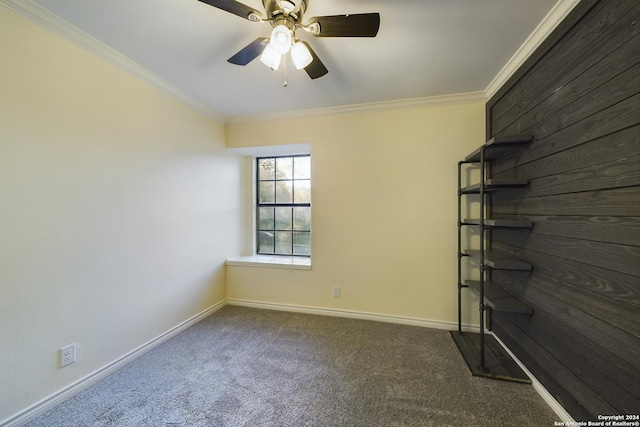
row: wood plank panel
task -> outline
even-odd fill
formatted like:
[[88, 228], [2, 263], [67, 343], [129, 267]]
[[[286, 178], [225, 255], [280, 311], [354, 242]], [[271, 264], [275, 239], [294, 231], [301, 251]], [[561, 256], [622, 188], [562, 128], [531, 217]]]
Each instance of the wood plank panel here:
[[[575, 261], [560, 259], [554, 256], [526, 250], [517, 250], [518, 255], [532, 263], [535, 269], [534, 274], [529, 280], [534, 284], [538, 274], [544, 275], [548, 278], [553, 277], [555, 281], [549, 281], [549, 287], [555, 287], [556, 291], [563, 293], [561, 286], [571, 286], [595, 294], [599, 304], [616, 306], [623, 305], [629, 305], [635, 308], [636, 312], [640, 305], [640, 281], [637, 277], [628, 275], [611, 270], [601, 268]], [[571, 302], [572, 296], [564, 296], [560, 298]], [[494, 243], [497, 249], [506, 250], [498, 243]]]
[[[590, 192], [609, 189], [636, 186], [640, 185], [640, 156], [624, 157], [604, 164], [589, 166], [560, 174], [556, 174], [531, 180], [528, 187], [527, 197], [533, 197], [580, 192]], [[625, 153], [621, 153], [623, 157]]]
[[605, 7], [600, 0], [581, 0], [562, 21], [555, 30], [551, 33], [529, 57], [512, 75], [505, 84], [501, 86], [487, 103], [486, 108], [486, 139], [490, 139], [492, 135], [491, 123], [499, 116], [493, 113], [493, 109], [501, 107], [497, 104], [511, 105], [507, 108], [513, 107], [514, 103], [509, 103], [509, 95], [532, 74], [536, 73], [535, 68], [540, 66], [545, 63], [551, 52], [566, 43], [568, 37], [578, 29], [585, 20], [589, 20], [601, 7]]
[[[514, 280], [522, 280], [525, 286], [534, 287], [562, 301], [569, 301], [574, 307], [588, 313], [593, 313], [593, 316], [635, 337], [640, 339], [640, 322], [638, 322], [638, 311], [637, 307], [622, 301], [616, 301], [600, 298], [598, 293], [591, 292], [587, 287], [566, 282], [547, 274], [537, 272], [526, 278], [512, 274], [505, 273], [493, 275], [497, 278], [505, 275]], [[495, 286], [503, 285], [496, 280]]]
[[563, 259], [570, 260], [617, 271], [640, 278], [640, 247], [578, 239], [563, 238], [554, 236], [510, 230], [497, 229], [492, 231], [492, 242], [497, 243], [501, 242], [518, 248], [552, 255]]
[[534, 317], [541, 308], [548, 313], [553, 313], [554, 319], [573, 329], [580, 331], [584, 336], [600, 344], [636, 369], [640, 369], [640, 341], [632, 335], [617, 328], [589, 313], [583, 311], [564, 301], [558, 299], [547, 293], [525, 283], [501, 272], [496, 271], [491, 280], [495, 283], [504, 286], [507, 290], [523, 300], [534, 308]]
[[[562, 350], [553, 352], [559, 362], [565, 366], [585, 383], [589, 387], [597, 390], [605, 401], [620, 413], [631, 413], [640, 406], [640, 382], [634, 380], [640, 377], [640, 369], [631, 367], [599, 344], [583, 336], [579, 331], [569, 328], [541, 311], [536, 317], [516, 316], [510, 315], [508, 320], [516, 325], [535, 341], [544, 348]], [[627, 372], [618, 368], [618, 364], [625, 365]], [[614, 395], [615, 399], [611, 400]]]
[[492, 213], [522, 215], [550, 215], [595, 216], [617, 216], [640, 217], [640, 193], [637, 188], [630, 188], [623, 188], [603, 190], [585, 193], [562, 194], [543, 197], [515, 198], [501, 198], [495, 197], [492, 203]]
[[640, 86], [640, 64], [632, 67], [581, 97], [549, 114], [543, 110], [537, 110], [532, 114], [520, 117], [500, 132], [504, 134], [532, 134], [538, 139], [542, 139], [564, 128], [568, 127], [628, 98], [637, 93]]
[[640, 131], [637, 126], [640, 122], [640, 118], [637, 113], [640, 109], [640, 95], [634, 95], [617, 104], [596, 113], [588, 118], [543, 138], [536, 134], [533, 143], [519, 151], [516, 155], [503, 159], [492, 167], [493, 172], [498, 173], [559, 152], [578, 145], [633, 127], [633, 138], [638, 138]]
[[[499, 319], [495, 324], [493, 331], [519, 359], [535, 377], [539, 381], [544, 384], [545, 388], [562, 406], [566, 410], [571, 414], [574, 419], [583, 420], [591, 419], [592, 415], [576, 397], [571, 392], [576, 388], [565, 388], [565, 376], [561, 375], [566, 371], [565, 367], [559, 364], [548, 351], [541, 346], [535, 347], [536, 353], [530, 353], [522, 347], [520, 343], [523, 332], [510, 322]], [[579, 381], [579, 377], [573, 376], [569, 380]], [[540, 352], [547, 353], [541, 357]], [[500, 326], [504, 323], [507, 327]], [[525, 334], [522, 339], [527, 339]]]
[[[632, 411], [638, 408], [640, 392], [640, 384], [637, 380], [640, 376], [640, 370], [631, 366], [597, 342], [587, 339], [580, 333], [557, 321], [543, 312], [537, 319], [505, 313], [511, 317], [509, 321], [515, 324], [545, 348], [563, 350], [558, 352], [558, 360], [579, 376], [587, 384], [596, 389], [600, 383], [606, 383], [609, 389], [602, 397], [622, 412], [634, 413]], [[619, 394], [624, 396], [625, 406], [621, 408], [615, 401], [607, 400]], [[565, 349], [568, 354], [563, 354]]]
[[[493, 169], [492, 178], [526, 178], [530, 180], [563, 173], [617, 161], [624, 157], [640, 156], [640, 125], [638, 125], [595, 139], [531, 161], [519, 164], [517, 168], [511, 168], [500, 171]], [[501, 162], [504, 166], [507, 162]]]
[[[573, 61], [587, 59], [578, 66], [572, 68], [570, 63], [564, 64], [568, 73], [559, 75], [555, 82], [550, 82], [542, 87], [532, 88], [529, 99], [524, 99], [513, 109], [493, 123], [498, 134], [502, 132], [516, 120], [520, 119], [521, 123], [534, 122], [537, 114], [542, 111], [548, 114], [552, 113], [585, 95], [604, 84], [613, 77], [622, 73], [638, 63], [637, 46], [637, 40], [640, 30], [632, 23], [640, 17], [640, 3], [635, 9], [624, 17], [622, 24], [627, 33], [622, 35], [617, 31], [611, 36], [617, 39], [611, 42], [621, 43], [614, 50], [605, 52], [607, 56], [592, 58], [592, 56], [572, 55]], [[609, 44], [603, 47], [609, 48]]]
[[496, 159], [490, 169], [490, 178], [526, 178], [531, 183], [526, 190], [496, 192], [488, 196], [490, 214], [497, 219], [534, 221], [534, 226], [530, 233], [501, 229], [488, 232], [490, 247], [510, 254], [533, 265], [532, 273], [491, 271], [491, 279], [534, 308], [533, 318], [495, 312], [493, 320], [494, 331], [578, 421], [603, 413], [637, 412], [640, 402], [640, 254], [640, 77], [640, 3], [634, 0], [580, 2], [568, 18], [493, 98], [487, 104], [487, 136], [532, 133], [535, 141], [516, 153]]
[[493, 219], [502, 220], [531, 221], [534, 225], [534, 232], [540, 234], [578, 239], [588, 235], [590, 240], [627, 245], [640, 246], [640, 218], [628, 217], [600, 216], [567, 216], [551, 215], [547, 216], [535, 215], [524, 216], [502, 215], [494, 212]]
[[[559, 362], [552, 353], [547, 351], [506, 319], [498, 312], [495, 317], [495, 333], [510, 347], [514, 346], [513, 341], [517, 341], [518, 345], [521, 349], [519, 358], [528, 359], [525, 355], [532, 355], [540, 366], [544, 366], [543, 370], [537, 370], [534, 374], [537, 378], [543, 376], [550, 376], [554, 378], [561, 378], [560, 382], [568, 394], [575, 397], [577, 407], [569, 407], [573, 416], [579, 420], [594, 419], [600, 414], [615, 414], [619, 412], [605, 401], [593, 390], [584, 384], [581, 379]], [[565, 399], [563, 394], [559, 399], [566, 406]]]
[[[516, 116], [528, 110], [540, 98], [535, 96], [544, 88], [554, 88], [563, 86], [563, 76], [565, 82], [570, 81], [585, 70], [590, 64], [590, 55], [575, 55], [575, 52], [592, 48], [593, 57], [592, 61], [597, 61], [602, 57], [608, 54], [613, 48], [609, 47], [612, 38], [616, 40], [618, 21], [637, 5], [631, 0], [617, 0], [609, 8], [601, 3], [596, 5], [586, 18], [570, 29], [565, 36], [561, 39], [515, 84], [491, 108], [492, 123], [499, 122], [507, 112], [512, 116]], [[493, 131], [497, 134], [502, 128], [496, 127]]]

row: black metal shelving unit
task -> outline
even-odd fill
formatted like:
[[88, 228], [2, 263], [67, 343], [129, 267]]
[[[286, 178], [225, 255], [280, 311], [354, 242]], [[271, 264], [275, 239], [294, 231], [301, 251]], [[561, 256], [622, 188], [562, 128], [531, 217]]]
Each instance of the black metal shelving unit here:
[[[491, 194], [502, 189], [528, 188], [528, 179], [491, 179], [489, 169], [492, 160], [509, 153], [531, 142], [533, 138], [529, 136], [514, 136], [493, 138], [458, 163], [458, 330], [451, 334], [473, 375], [519, 382], [531, 382], [526, 375], [499, 344], [492, 335], [486, 335], [485, 330], [491, 330], [491, 312], [496, 311], [529, 315], [533, 315], [533, 309], [501, 287], [490, 281], [491, 270], [504, 270], [531, 271], [531, 265], [506, 254], [487, 249], [488, 244], [487, 232], [494, 228], [531, 229], [534, 223], [528, 221], [507, 220], [488, 218], [486, 212], [491, 202]], [[479, 294], [479, 333], [463, 332], [462, 327], [462, 291], [466, 288]], [[479, 195], [479, 218], [467, 219], [462, 218], [463, 199], [468, 195]], [[479, 249], [468, 249], [462, 247], [462, 227], [477, 227], [479, 231]], [[479, 280], [465, 280], [462, 276], [462, 265], [465, 258], [476, 260], [479, 271]], [[463, 186], [462, 175], [464, 165], [473, 165], [479, 168], [480, 182]]]

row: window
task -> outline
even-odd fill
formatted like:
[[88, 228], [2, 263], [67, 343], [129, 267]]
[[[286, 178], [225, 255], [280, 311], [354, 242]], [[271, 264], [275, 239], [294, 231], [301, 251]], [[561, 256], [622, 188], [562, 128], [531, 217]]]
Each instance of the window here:
[[256, 192], [257, 204], [256, 220], [257, 226], [257, 253], [266, 255], [311, 256], [311, 164], [309, 155], [282, 157], [262, 157], [256, 159], [256, 172], [257, 186]]

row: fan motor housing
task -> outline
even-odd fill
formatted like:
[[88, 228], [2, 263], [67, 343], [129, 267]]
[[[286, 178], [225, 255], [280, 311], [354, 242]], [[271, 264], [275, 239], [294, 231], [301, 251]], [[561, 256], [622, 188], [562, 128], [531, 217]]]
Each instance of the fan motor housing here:
[[[263, 0], [263, 5], [266, 11], [267, 19], [271, 19], [276, 17], [279, 15], [287, 15], [296, 22], [300, 22], [308, 4], [308, 0]], [[293, 5], [294, 9], [287, 14], [281, 3], [285, 2], [290, 6]]]

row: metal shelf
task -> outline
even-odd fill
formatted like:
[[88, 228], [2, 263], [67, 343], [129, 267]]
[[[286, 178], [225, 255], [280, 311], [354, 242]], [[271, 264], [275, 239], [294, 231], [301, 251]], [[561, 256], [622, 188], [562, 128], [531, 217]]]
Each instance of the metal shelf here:
[[[484, 303], [494, 311], [501, 312], [525, 314], [529, 315], [533, 314], [533, 308], [523, 302], [492, 282], [488, 281], [484, 281]], [[463, 284], [479, 294], [481, 285], [480, 281], [466, 280]]]
[[484, 148], [485, 152], [485, 160], [491, 160], [506, 154], [532, 141], [533, 137], [529, 135], [516, 135], [518, 136], [496, 137], [492, 138], [483, 145], [467, 156], [464, 161], [468, 163], [480, 162], [481, 152]]
[[[490, 268], [497, 270], [531, 271], [533, 269], [531, 265], [503, 253], [491, 250], [484, 250], [484, 265]], [[481, 254], [481, 250], [466, 250], [464, 253], [477, 261], [482, 262]]]
[[[510, 370], [504, 370], [505, 366], [513, 365], [513, 361], [505, 354], [500, 354], [496, 359], [495, 346], [490, 336], [485, 336], [485, 315], [488, 315], [489, 329], [491, 321], [491, 312], [499, 311], [532, 315], [533, 309], [503, 288], [485, 279], [490, 279], [490, 270], [532, 271], [531, 265], [503, 253], [490, 250], [462, 250], [462, 226], [480, 226], [478, 248], [490, 247], [491, 229], [498, 228], [531, 229], [534, 224], [530, 221], [509, 220], [484, 218], [462, 220], [462, 200], [466, 194], [480, 194], [479, 215], [486, 215], [486, 207], [491, 205], [492, 195], [494, 191], [527, 188], [529, 184], [528, 180], [519, 178], [492, 179], [490, 163], [494, 159], [508, 154], [532, 141], [532, 136], [515, 135], [494, 137], [458, 163], [458, 331], [452, 335], [473, 374], [494, 378], [507, 379], [513, 381], [522, 380], [519, 373], [514, 375]], [[479, 334], [468, 335], [462, 332], [462, 288], [469, 288], [479, 293], [481, 301], [479, 305]], [[480, 274], [480, 281], [462, 280], [462, 260], [466, 257], [474, 259], [477, 263]], [[462, 173], [464, 164], [476, 164], [479, 169], [480, 182], [462, 187]], [[474, 359], [479, 359], [477, 364]]]
[[[485, 219], [482, 221], [485, 227], [494, 228], [520, 228], [529, 229], [533, 227], [533, 222], [529, 221], [512, 220], [494, 219]], [[467, 219], [462, 221], [461, 225], [480, 225], [481, 221], [480, 219]]]
[[[530, 182], [526, 179], [513, 178], [511, 179], [488, 179], [484, 181], [484, 192], [490, 192], [502, 189], [517, 188], [526, 188]], [[482, 183], [478, 183], [460, 189], [461, 194], [479, 194], [482, 187]]]

